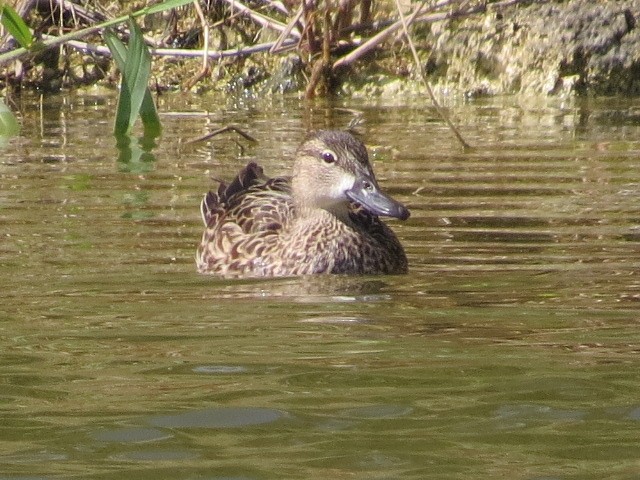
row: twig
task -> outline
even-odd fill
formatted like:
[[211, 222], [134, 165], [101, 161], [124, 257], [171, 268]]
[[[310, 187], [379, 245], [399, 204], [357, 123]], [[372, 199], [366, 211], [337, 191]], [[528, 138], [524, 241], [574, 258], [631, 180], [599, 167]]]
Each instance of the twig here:
[[[332, 68], [336, 70], [342, 67], [350, 64], [377, 46], [402, 27], [402, 22], [398, 20], [384, 30], [372, 37], [357, 48], [353, 50], [353, 51], [334, 62]], [[410, 24], [416, 18], [420, 11], [423, 4], [421, 4], [406, 21]]]
[[271, 7], [283, 14], [287, 16], [291, 14], [290, 13], [289, 11], [281, 1], [270, 0], [266, 0], [266, 3]]
[[328, 77], [331, 73], [330, 53], [331, 37], [331, 23], [330, 12], [333, 5], [327, 0], [324, 6], [322, 36], [322, 50], [320, 58], [317, 59], [313, 67], [311, 76], [308, 83], [305, 93], [305, 98], [310, 99], [315, 96], [316, 87], [323, 79], [326, 85], [328, 82]]
[[208, 74], [209, 70], [209, 27], [206, 19], [198, 1], [196, 0], [193, 4], [202, 25], [204, 37], [203, 41], [204, 45], [203, 52], [203, 62], [202, 69], [190, 80], [185, 85], [185, 89], [188, 90], [192, 88], [195, 84]]
[[[487, 4], [486, 6], [488, 10], [500, 9], [503, 8], [520, 3], [522, 3], [526, 0], [502, 0], [504, 1], [494, 2], [496, 3]], [[551, 0], [538, 0], [538, 3], [547, 3]]]
[[[281, 32], [285, 30], [287, 26], [277, 21], [255, 11], [246, 6], [237, 0], [223, 0], [232, 7], [248, 15], [253, 21], [266, 28], [270, 28]], [[295, 37], [299, 38], [301, 36], [296, 32], [291, 32]]]
[[[208, 51], [207, 55], [210, 60], [217, 60], [223, 58], [247, 55], [267, 51], [272, 48], [275, 42], [268, 42], [244, 48], [232, 49], [217, 51]], [[202, 57], [205, 50], [176, 49], [156, 48], [150, 48], [149, 50], [152, 55], [159, 56], [164, 56], [185, 58]], [[81, 51], [94, 53], [107, 56], [112, 55], [106, 46], [99, 46], [75, 40], [66, 41], [68, 45]], [[294, 45], [298, 42], [294, 40], [287, 40], [283, 45]]]
[[[402, 23], [403, 31], [412, 52], [417, 69], [431, 99], [432, 103], [439, 115], [445, 122], [454, 134], [465, 150], [471, 149], [470, 145], [466, 142], [457, 128], [446, 113], [437, 100], [429, 83], [426, 78], [418, 55], [408, 30], [408, 25], [402, 12], [399, 0], [395, 0], [399, 16]], [[419, 6], [415, 11], [419, 11], [421, 6]]]
[[[98, 32], [106, 28], [126, 21], [126, 17], [120, 17], [101, 24], [66, 34], [60, 37], [48, 37], [42, 46], [47, 49], [53, 48], [63, 44], [70, 43], [70, 41], [88, 36]], [[21, 47], [0, 55], [0, 65], [19, 58], [24, 55], [30, 54], [33, 52]]]
[[185, 144], [190, 144], [199, 142], [207, 140], [217, 135], [227, 132], [232, 131], [240, 135], [246, 139], [252, 142], [257, 142], [257, 140], [253, 137], [238, 127], [231, 125], [227, 125], [229, 126], [222, 127], [214, 131], [199, 137], [186, 141]]
[[[417, 8], [406, 20], [407, 25], [411, 24], [415, 21], [422, 23], [428, 23], [466, 16], [476, 13], [484, 12], [487, 7], [484, 3], [462, 9], [454, 10], [447, 12], [432, 13], [434, 10], [450, 6], [455, 0], [442, 0], [432, 6], [428, 13], [419, 15], [425, 3], [420, 3]], [[403, 21], [399, 19], [352, 51], [348, 54], [337, 60], [333, 65], [334, 70], [352, 63], [387, 39], [391, 35], [403, 27]], [[524, 1], [525, 0], [505, 0], [491, 5], [491, 9], [497, 9]]]
[[[333, 63], [333, 70], [348, 65], [362, 56], [381, 43], [401, 28], [403, 27], [403, 22], [401, 19], [394, 22], [386, 28], [340, 59]], [[420, 3], [418, 7], [410, 16], [406, 21], [409, 26], [419, 15], [425, 3]], [[452, 0], [442, 0], [432, 7], [432, 9], [441, 8], [450, 4]], [[446, 16], [450, 14], [442, 14]]]
[[[284, 41], [288, 38], [290, 34], [302, 17], [304, 12], [303, 6], [301, 4], [295, 15], [289, 22], [286, 26], [285, 30], [283, 30], [273, 46], [270, 50], [269, 53], [273, 54], [282, 52], [284, 50], [283, 45]], [[299, 35], [297, 38], [301, 38]]]
[[36, 7], [47, 8], [53, 12], [55, 5], [63, 11], [70, 9], [75, 21], [77, 16], [78, 17], [87, 23], [103, 21], [107, 18], [101, 13], [95, 10], [89, 10], [79, 5], [63, 0], [30, 0], [26, 1], [20, 2], [15, 6], [18, 15], [25, 19], [31, 10]]

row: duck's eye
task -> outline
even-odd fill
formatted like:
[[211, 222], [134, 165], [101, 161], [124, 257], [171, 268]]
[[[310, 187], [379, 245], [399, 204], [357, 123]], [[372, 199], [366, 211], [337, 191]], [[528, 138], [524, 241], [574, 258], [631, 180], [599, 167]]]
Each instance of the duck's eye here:
[[336, 158], [335, 154], [331, 151], [326, 151], [322, 152], [322, 158], [325, 163], [330, 164], [335, 163], [336, 159]]

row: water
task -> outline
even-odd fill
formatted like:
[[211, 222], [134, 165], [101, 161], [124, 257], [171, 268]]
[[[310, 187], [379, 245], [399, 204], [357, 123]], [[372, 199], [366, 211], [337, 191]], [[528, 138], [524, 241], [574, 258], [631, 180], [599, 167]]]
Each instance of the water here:
[[[627, 100], [524, 102], [511, 98], [450, 106], [452, 117], [476, 149], [465, 154], [425, 102], [411, 100], [402, 106], [353, 100], [308, 105], [292, 99], [159, 98], [165, 133], [151, 156], [128, 162], [119, 153], [110, 134], [114, 97], [85, 95], [21, 100], [23, 131], [0, 155], [0, 478], [178, 478], [238, 479], [325, 478], [640, 479], [640, 206], [640, 102]], [[258, 158], [269, 174], [286, 173], [293, 152], [307, 128], [342, 127], [360, 113], [381, 185], [413, 210], [409, 221], [391, 223], [408, 250], [410, 275], [389, 277], [343, 277], [233, 281], [196, 275], [193, 256], [202, 231], [197, 204], [213, 178], [229, 178], [250, 158]], [[225, 124], [238, 124], [260, 140], [257, 146], [228, 134], [201, 145], [186, 141]]]

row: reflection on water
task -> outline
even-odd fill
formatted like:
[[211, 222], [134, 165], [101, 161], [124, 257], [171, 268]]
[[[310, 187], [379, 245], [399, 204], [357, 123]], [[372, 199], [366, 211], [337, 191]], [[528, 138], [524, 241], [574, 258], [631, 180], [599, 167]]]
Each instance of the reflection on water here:
[[[24, 96], [22, 135], [2, 151], [0, 159], [0, 284], [3, 300], [0, 304], [0, 474], [8, 478], [462, 478], [637, 478], [640, 431], [638, 302], [640, 298], [640, 182], [638, 106], [629, 100], [588, 101], [566, 105], [549, 100], [525, 104], [509, 99], [450, 106], [451, 114], [476, 149], [464, 154], [428, 107], [348, 103], [302, 105], [293, 99], [225, 102], [206, 98], [160, 98], [165, 135], [144, 162], [120, 161], [110, 132], [114, 98], [72, 96], [47, 98], [41, 111]], [[345, 126], [353, 114], [339, 106], [361, 111], [380, 183], [413, 210], [408, 222], [390, 222], [407, 248], [410, 275], [383, 277], [323, 277], [265, 280], [222, 280], [195, 275], [194, 251], [201, 234], [198, 204], [213, 178], [229, 178], [250, 158], [259, 158], [269, 175], [283, 173], [306, 128]], [[207, 145], [187, 145], [185, 141], [227, 122], [242, 125], [260, 140], [259, 145], [238, 145], [229, 137], [216, 137]]]

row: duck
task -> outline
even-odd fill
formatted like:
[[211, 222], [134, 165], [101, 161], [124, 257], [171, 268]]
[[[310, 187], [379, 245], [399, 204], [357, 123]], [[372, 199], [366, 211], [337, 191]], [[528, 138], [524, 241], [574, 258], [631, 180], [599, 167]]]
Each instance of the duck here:
[[207, 192], [201, 203], [201, 214], [205, 229], [196, 252], [196, 265], [199, 273], [229, 278], [282, 277], [322, 274], [370, 275], [408, 273], [408, 263], [404, 249], [393, 230], [381, 220], [380, 215], [405, 220], [411, 215], [407, 207], [382, 191], [375, 177], [365, 145], [351, 133], [339, 130], [319, 130], [308, 135], [296, 151], [291, 176], [268, 177], [256, 162], [249, 162], [230, 183], [221, 182], [218, 188]]

